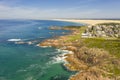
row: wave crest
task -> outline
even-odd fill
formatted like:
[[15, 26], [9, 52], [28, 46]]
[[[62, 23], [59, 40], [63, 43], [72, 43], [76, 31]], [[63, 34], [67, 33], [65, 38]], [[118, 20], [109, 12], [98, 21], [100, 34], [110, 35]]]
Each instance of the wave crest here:
[[16, 41], [22, 41], [22, 39], [8, 39], [7, 41], [15, 42]]
[[73, 52], [68, 50], [66, 50], [56, 49], [58, 53], [61, 53], [55, 56], [51, 58], [53, 59], [46, 64], [52, 64], [63, 63], [67, 63], [65, 59], [67, 56], [64, 55], [69, 54], [73, 54]]

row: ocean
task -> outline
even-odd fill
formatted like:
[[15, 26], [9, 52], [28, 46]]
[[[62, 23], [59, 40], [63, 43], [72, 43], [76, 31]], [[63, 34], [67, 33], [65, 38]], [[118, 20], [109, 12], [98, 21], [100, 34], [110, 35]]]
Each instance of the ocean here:
[[77, 25], [83, 25], [81, 24], [69, 22], [57, 21], [49, 20], [2, 20], [1, 18], [0, 23], [0, 80], [66, 80], [70, 77], [69, 76], [73, 74], [75, 72], [67, 71], [63, 65], [64, 61], [59, 59], [58, 56], [59, 55], [65, 53], [65, 51], [61, 51], [58, 49], [51, 47], [40, 47], [36, 45], [46, 39], [48, 39], [54, 37], [53, 33], [57, 36], [64, 35], [66, 35], [62, 33], [70, 33], [70, 31], [66, 30], [49, 30], [49, 27], [52, 26], [69, 26], [74, 25], [79, 26]]

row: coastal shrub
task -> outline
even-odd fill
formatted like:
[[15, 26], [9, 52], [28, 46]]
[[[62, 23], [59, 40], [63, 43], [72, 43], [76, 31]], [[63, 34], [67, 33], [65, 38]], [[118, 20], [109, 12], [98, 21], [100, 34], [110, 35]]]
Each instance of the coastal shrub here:
[[[96, 67], [87, 70], [87, 71], [83, 71], [79, 73], [74, 76], [71, 77], [70, 80], [111, 80], [111, 79], [108, 78], [107, 77], [103, 77], [101, 71], [99, 70]], [[113, 79], [112, 80], [113, 80]]]
[[92, 48], [83, 47], [81, 48], [78, 49], [78, 52], [75, 53], [68, 56], [66, 60], [69, 62], [68, 66], [70, 70], [77, 70], [81, 72], [77, 74], [76, 75], [71, 77], [70, 80], [79, 80], [77, 79], [84, 80], [119, 80], [120, 72], [120, 63], [118, 59], [111, 55], [106, 51], [103, 49], [96, 48]]
[[75, 54], [79, 60], [81, 60], [88, 64], [90, 66], [91, 65], [95, 65], [100, 63], [106, 59], [107, 58], [108, 60], [109, 57], [108, 52], [103, 50], [104, 49], [92, 48], [83, 47], [81, 48], [80, 48], [76, 54]]
[[87, 38], [89, 39], [84, 39], [85, 46], [87, 46], [89, 48], [101, 48], [107, 51], [111, 54], [119, 58], [120, 56], [120, 39], [111, 39], [97, 38]]
[[73, 45], [80, 48], [84, 46], [85, 44], [82, 40], [78, 40], [74, 42], [73, 41]]
[[[49, 45], [48, 44], [52, 46], [59, 46], [60, 48], [62, 47], [64, 49], [70, 50], [74, 52], [74, 54], [68, 54], [64, 55], [66, 56], [67, 63], [65, 65], [67, 68], [68, 69], [72, 71], [78, 71], [81, 73], [79, 73], [69, 79], [72, 80], [120, 80], [120, 78], [116, 78], [118, 77], [116, 76], [120, 76], [120, 60], [118, 59], [119, 57], [120, 59], [120, 41], [119, 39], [115, 39], [111, 38], [112, 39], [106, 38], [88, 38], [82, 39], [80, 35], [84, 32], [86, 28], [84, 27], [76, 28], [76, 31], [74, 26], [72, 26], [71, 29], [74, 28], [75, 32], [74, 34], [66, 36], [67, 37], [61, 37], [57, 39], [53, 39], [48, 41], [49, 42], [45, 44]], [[56, 75], [57, 76], [53, 76], [50, 80], [64, 80], [63, 77]], [[115, 78], [117, 79], [107, 79], [110, 77], [111, 78]], [[93, 32], [91, 33], [95, 34], [97, 33]], [[108, 78], [103, 78], [107, 76], [108, 77]], [[115, 57], [114, 56], [114, 55], [118, 57], [118, 58]], [[65, 78], [66, 80], [68, 79], [66, 78]], [[110, 75], [108, 76], [106, 75]], [[87, 47], [84, 47], [85, 46]]]
[[120, 25], [120, 23], [101, 23], [96, 25], [104, 25], [109, 26], [110, 25], [115, 26], [116, 25]]
[[83, 26], [64, 26], [64, 28], [75, 28], [76, 29], [77, 28], [78, 29], [82, 27]]

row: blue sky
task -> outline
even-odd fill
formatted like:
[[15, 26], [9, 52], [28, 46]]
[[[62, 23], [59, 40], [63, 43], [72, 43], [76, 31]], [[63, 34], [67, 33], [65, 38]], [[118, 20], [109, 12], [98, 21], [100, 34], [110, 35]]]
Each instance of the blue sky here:
[[1, 20], [3, 18], [14, 19], [18, 18], [23, 19], [43, 19], [60, 18], [120, 18], [120, 0], [0, 0], [0, 16]]

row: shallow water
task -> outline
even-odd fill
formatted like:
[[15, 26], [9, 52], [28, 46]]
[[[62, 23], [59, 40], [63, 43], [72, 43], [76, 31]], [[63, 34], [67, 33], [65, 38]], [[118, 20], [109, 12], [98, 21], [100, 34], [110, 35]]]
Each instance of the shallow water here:
[[[82, 24], [71, 23], [69, 22], [56, 21], [44, 20], [0, 20], [0, 80], [65, 80], [73, 73], [68, 71], [62, 66], [62, 61], [57, 60], [54, 60], [57, 55], [61, 54], [63, 53], [54, 48], [50, 47], [39, 47], [35, 45], [46, 39], [50, 38], [54, 37], [52, 36], [54, 35], [49, 33], [54, 33], [57, 35], [63, 35], [62, 32], [68, 33], [71, 31], [63, 30], [49, 30], [48, 27], [53, 26], [80, 25]], [[18, 42], [22, 42], [22, 44], [18, 44]]]

